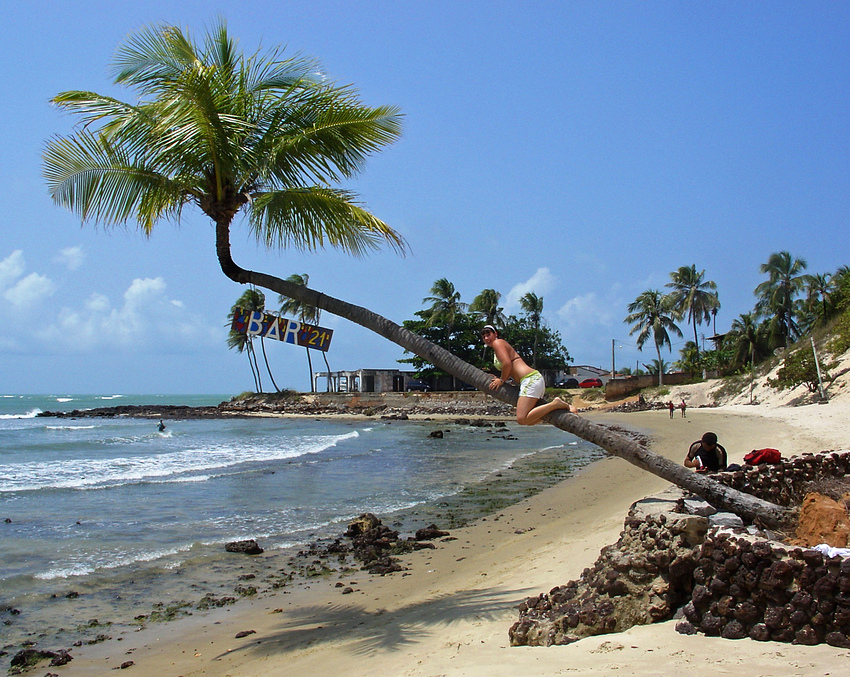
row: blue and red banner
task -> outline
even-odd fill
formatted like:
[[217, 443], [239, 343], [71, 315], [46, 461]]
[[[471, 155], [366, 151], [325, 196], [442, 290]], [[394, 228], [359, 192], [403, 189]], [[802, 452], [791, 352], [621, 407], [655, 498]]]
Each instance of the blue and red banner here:
[[245, 311], [241, 309], [236, 309], [231, 326], [232, 331], [249, 335], [279, 340], [286, 343], [323, 351], [328, 351], [333, 334], [332, 330], [285, 318], [260, 311]]

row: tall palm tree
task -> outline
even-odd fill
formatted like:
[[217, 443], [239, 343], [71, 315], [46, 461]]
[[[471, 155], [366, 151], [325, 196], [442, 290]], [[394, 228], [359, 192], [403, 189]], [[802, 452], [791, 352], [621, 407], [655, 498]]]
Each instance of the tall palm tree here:
[[675, 313], [680, 317], [687, 317], [693, 326], [697, 363], [699, 363], [699, 343], [697, 333], [697, 325], [703, 323], [710, 324], [712, 312], [716, 312], [720, 305], [715, 282], [704, 280], [705, 271], [697, 271], [694, 263], [690, 267], [683, 266], [670, 274], [671, 282], [664, 285], [673, 290], [670, 294], [671, 306]]
[[469, 311], [478, 315], [481, 319], [483, 324], [489, 324], [497, 328], [503, 327], [506, 320], [503, 308], [499, 305], [501, 298], [501, 294], [494, 289], [484, 289], [475, 297], [469, 307]]
[[426, 323], [429, 327], [442, 322], [445, 326], [447, 340], [458, 316], [466, 311], [467, 305], [461, 302], [461, 295], [447, 278], [441, 278], [436, 280], [430, 291], [431, 295], [424, 298], [422, 303], [431, 303], [430, 308], [426, 309], [424, 315], [427, 319]]
[[811, 327], [826, 322], [832, 315], [834, 308], [832, 297], [834, 288], [832, 277], [828, 272], [824, 274], [809, 274], [803, 276], [805, 288], [807, 315], [810, 320], [806, 323]]
[[[637, 343], [638, 349], [642, 350], [643, 346], [651, 336], [657, 353], [657, 361], [660, 366], [663, 362], [661, 356], [661, 349], [665, 344], [672, 352], [672, 345], [669, 335], [670, 331], [681, 338], [682, 332], [674, 321], [675, 314], [672, 309], [670, 299], [659, 291], [650, 289], [642, 293], [628, 307], [629, 314], [624, 321], [633, 325], [630, 331], [630, 336], [638, 332]], [[658, 386], [663, 385], [663, 369], [658, 369]]]
[[737, 366], [744, 366], [749, 361], [751, 370], [754, 366], [756, 361], [763, 359], [766, 354], [762, 329], [754, 313], [743, 313], [737, 319], [733, 320], [729, 334], [726, 340], [731, 342], [733, 364]]
[[786, 349], [790, 340], [796, 339], [800, 333], [794, 318], [794, 299], [805, 284], [803, 272], [808, 265], [803, 258], [793, 258], [789, 252], [783, 251], [776, 253], [772, 253], [766, 263], [760, 266], [760, 272], [768, 274], [768, 280], [756, 286], [755, 294], [758, 298], [756, 309], [771, 320], [772, 333]]
[[521, 309], [525, 312], [532, 324], [534, 331], [534, 338], [532, 362], [532, 366], [536, 367], [537, 353], [540, 324], [542, 316], [543, 306], [543, 298], [538, 296], [533, 292], [528, 292], [520, 298], [519, 302]]
[[[245, 333], [235, 331], [231, 329], [228, 335], [227, 342], [228, 347], [240, 353], [244, 352], [247, 356], [252, 373], [256, 392], [262, 393], [262, 385], [260, 371], [253, 345], [253, 337]], [[231, 326], [233, 315], [239, 308], [248, 311], [264, 311], [265, 299], [262, 293], [252, 288], [245, 291], [231, 308], [226, 326]]]
[[[281, 314], [288, 315], [294, 315], [301, 321], [308, 324], [319, 325], [321, 314], [321, 310], [300, 300], [281, 294], [279, 296], [280, 310]], [[309, 282], [309, 275], [306, 273], [300, 275], [296, 273], [289, 276], [286, 280], [302, 287], [306, 287]], [[311, 392], [315, 392], [312, 363], [309, 346], [305, 346], [308, 361], [308, 365], [310, 376]], [[323, 356], [326, 354], [322, 351]], [[330, 369], [328, 365], [328, 373]]]
[[[395, 140], [400, 135], [400, 112], [392, 107], [369, 108], [360, 103], [353, 88], [335, 86], [316, 76], [317, 68], [311, 61], [279, 58], [278, 52], [243, 57], [221, 22], [211, 29], [201, 47], [173, 25], [154, 26], [131, 36], [118, 51], [114, 69], [117, 83], [137, 89], [138, 103], [126, 103], [90, 92], [67, 92], [54, 98], [55, 104], [78, 115], [83, 126], [74, 134], [49, 141], [44, 154], [44, 171], [53, 200], [88, 221], [116, 226], [134, 218], [147, 235], [161, 219], [179, 220], [184, 205], [196, 205], [215, 223], [216, 252], [223, 274], [240, 284], [253, 284], [355, 322], [500, 400], [516, 405], [518, 389], [506, 386], [490, 392], [490, 375], [376, 313], [275, 276], [241, 267], [231, 258], [230, 229], [236, 214], [244, 212], [249, 229], [266, 246], [294, 247], [311, 251], [334, 247], [357, 256], [384, 243], [403, 253], [405, 245], [399, 233], [354, 203], [355, 195], [329, 186], [357, 173], [369, 155]], [[579, 416], [558, 412], [546, 418], [553, 424], [740, 515], [776, 525], [788, 515], [785, 509], [723, 486]]]
[[[243, 293], [231, 309], [231, 316], [239, 308], [249, 311], [265, 311], [265, 295], [258, 290], [252, 288]], [[254, 337], [245, 335], [245, 342], [238, 338], [236, 332], [231, 331], [228, 340], [228, 346], [237, 349], [240, 353], [246, 346], [249, 357], [253, 357], [253, 365], [256, 370], [255, 382], [258, 387], [258, 392], [262, 392], [262, 385], [259, 366], [253, 345]], [[267, 356], [264, 337], [258, 336], [266, 369], [276, 393], [281, 391], [276, 383]]]

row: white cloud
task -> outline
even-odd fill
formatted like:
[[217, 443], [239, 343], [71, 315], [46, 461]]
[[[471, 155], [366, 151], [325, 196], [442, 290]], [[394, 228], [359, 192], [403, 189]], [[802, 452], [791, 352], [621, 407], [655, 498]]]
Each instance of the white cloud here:
[[519, 301], [527, 292], [532, 292], [541, 298], [556, 287], [557, 278], [551, 274], [549, 268], [543, 268], [539, 268], [529, 280], [517, 284], [509, 291], [505, 298], [505, 307], [507, 311], [512, 312], [519, 308]]
[[123, 295], [123, 303], [116, 308], [107, 296], [97, 293], [91, 295], [85, 303], [82, 311], [64, 307], [54, 322], [43, 328], [39, 333], [40, 338], [56, 348], [87, 352], [95, 350], [132, 350], [144, 353], [181, 351], [198, 344], [208, 345], [223, 340], [222, 329], [208, 325], [202, 319], [187, 312], [182, 301], [167, 298], [165, 279], [159, 278], [134, 279]]
[[596, 292], [590, 292], [584, 295], [572, 298], [559, 308], [557, 312], [558, 317], [569, 327], [574, 328], [593, 326], [610, 326], [612, 322], [611, 304], [600, 299]]
[[4, 288], [9, 286], [22, 275], [25, 269], [25, 263], [22, 250], [15, 250], [7, 257], [0, 262], [0, 288]]
[[21, 279], [13, 286], [7, 289], [4, 294], [4, 298], [17, 307], [22, 308], [28, 306], [35, 306], [43, 299], [53, 294], [56, 290], [56, 285], [47, 277], [36, 273], [33, 273]]
[[53, 258], [53, 262], [67, 267], [71, 271], [77, 270], [81, 266], [85, 259], [85, 255], [81, 246], [63, 248], [60, 253]]

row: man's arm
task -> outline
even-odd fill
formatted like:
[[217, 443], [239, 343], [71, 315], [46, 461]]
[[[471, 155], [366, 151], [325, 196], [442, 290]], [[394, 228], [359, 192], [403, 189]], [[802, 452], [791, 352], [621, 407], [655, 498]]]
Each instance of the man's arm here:
[[683, 463], [685, 467], [692, 468], [697, 468], [701, 467], [699, 460], [696, 455], [699, 448], [699, 443], [693, 443], [690, 447], [688, 452], [685, 458]]

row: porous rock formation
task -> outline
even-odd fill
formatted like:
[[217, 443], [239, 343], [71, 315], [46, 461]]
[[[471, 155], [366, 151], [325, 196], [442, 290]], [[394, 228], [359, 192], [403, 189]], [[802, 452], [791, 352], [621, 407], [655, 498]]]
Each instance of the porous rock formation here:
[[[566, 644], [586, 636], [626, 630], [632, 625], [669, 620], [681, 606], [686, 619], [676, 626], [683, 633], [701, 632], [730, 639], [743, 638], [850, 647], [850, 559], [827, 557], [817, 550], [782, 544], [752, 526], [747, 530], [735, 515], [719, 514], [705, 502], [685, 495], [676, 487], [659, 496], [633, 504], [617, 545], [605, 547], [593, 567], [584, 571], [580, 579], [525, 601], [519, 608], [520, 618], [508, 631], [512, 645]], [[716, 474], [716, 479], [764, 498], [788, 505], [798, 502], [811, 484], [845, 475], [850, 464], [850, 452], [828, 452], [791, 459], [774, 465]]]

